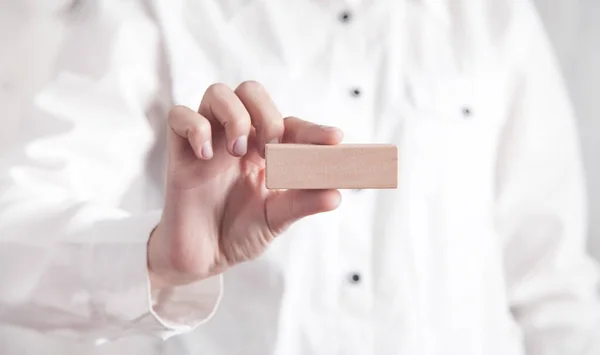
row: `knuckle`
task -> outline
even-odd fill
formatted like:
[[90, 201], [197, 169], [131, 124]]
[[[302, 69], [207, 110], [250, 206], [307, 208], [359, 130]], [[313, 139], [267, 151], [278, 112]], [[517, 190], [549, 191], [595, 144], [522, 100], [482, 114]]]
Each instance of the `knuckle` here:
[[206, 89], [205, 96], [209, 98], [214, 99], [221, 100], [226, 98], [227, 94], [227, 93], [231, 91], [229, 87], [226, 85], [222, 83], [216, 83], [212, 84]]
[[196, 119], [191, 129], [196, 135], [205, 136], [209, 135], [211, 131], [210, 123], [205, 119], [201, 118], [197, 120]]
[[198, 133], [203, 137], [207, 137], [211, 135], [211, 126], [209, 122], [205, 120], [202, 120], [198, 127], [199, 132]]
[[188, 110], [185, 106], [179, 105], [177, 105], [172, 108], [171, 109], [168, 114], [168, 121], [170, 122], [177, 121], [181, 119], [189, 113], [189, 108]]
[[270, 138], [281, 136], [283, 134], [284, 130], [283, 124], [282, 124], [275, 122], [271, 124], [269, 124], [264, 126], [262, 134], [267, 137]]
[[244, 119], [241, 117], [235, 117], [237, 118], [226, 122], [225, 128], [230, 131], [238, 133], [243, 132], [249, 129], [250, 124], [249, 124], [248, 120]]
[[237, 86], [236, 93], [244, 95], [248, 94], [251, 95], [260, 92], [264, 92], [265, 90], [264, 86], [258, 82], [251, 80], [250, 80], [242, 82], [238, 87]]
[[196, 125], [189, 127], [187, 130], [187, 135], [188, 139], [192, 140], [193, 139], [200, 138], [202, 133], [198, 126], [194, 126]]

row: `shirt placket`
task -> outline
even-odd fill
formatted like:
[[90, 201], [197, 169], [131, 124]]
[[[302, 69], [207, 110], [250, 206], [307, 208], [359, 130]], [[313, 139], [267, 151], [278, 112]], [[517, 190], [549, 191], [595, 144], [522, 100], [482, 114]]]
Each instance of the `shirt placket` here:
[[[337, 282], [340, 288], [339, 295], [339, 342], [340, 355], [363, 354], [372, 354], [374, 333], [373, 335], [372, 319], [373, 297], [372, 250], [371, 201], [373, 194], [367, 190], [342, 190], [343, 202], [339, 209], [340, 220], [338, 238], [339, 253]], [[364, 33], [360, 28], [361, 15], [365, 11], [358, 11], [352, 4], [341, 2], [339, 8], [334, 9], [332, 17], [338, 24], [333, 45], [333, 68], [332, 73], [334, 85], [332, 89], [337, 91], [333, 96], [338, 97], [340, 110], [339, 125], [344, 132], [344, 143], [368, 143], [372, 141], [372, 103], [373, 74], [365, 52]]]

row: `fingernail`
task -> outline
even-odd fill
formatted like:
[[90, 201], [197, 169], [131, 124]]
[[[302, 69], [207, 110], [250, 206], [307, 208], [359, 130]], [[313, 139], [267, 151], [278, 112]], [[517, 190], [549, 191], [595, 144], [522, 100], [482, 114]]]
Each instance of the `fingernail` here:
[[321, 129], [325, 131], [337, 131], [338, 129], [337, 127], [327, 126], [321, 126]]
[[279, 139], [277, 138], [275, 138], [268, 142], [270, 144], [275, 144], [279, 143]]
[[203, 158], [208, 159], [212, 158], [213, 154], [212, 145], [210, 139], [203, 144], [201, 151], [201, 154]]
[[236, 140], [233, 146], [233, 151], [236, 155], [241, 156], [245, 155], [247, 151], [247, 136], [241, 136], [236, 139]]

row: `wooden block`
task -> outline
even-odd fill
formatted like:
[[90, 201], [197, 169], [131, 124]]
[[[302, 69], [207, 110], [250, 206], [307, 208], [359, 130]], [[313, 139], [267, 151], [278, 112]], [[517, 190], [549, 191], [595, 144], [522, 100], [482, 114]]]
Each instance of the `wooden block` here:
[[293, 144], [266, 144], [266, 186], [270, 189], [320, 189], [335, 188], [340, 189], [397, 188], [397, 147], [393, 145], [371, 144], [342, 144], [333, 146]]

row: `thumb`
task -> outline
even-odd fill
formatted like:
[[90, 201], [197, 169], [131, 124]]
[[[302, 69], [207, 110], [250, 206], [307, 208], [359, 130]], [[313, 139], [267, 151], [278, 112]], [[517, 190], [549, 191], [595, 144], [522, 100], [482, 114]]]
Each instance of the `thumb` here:
[[267, 200], [266, 207], [266, 216], [267, 222], [275, 236], [279, 235], [289, 227], [293, 223], [302, 218], [319, 213], [330, 211], [336, 209], [339, 205], [341, 201], [341, 193], [337, 190], [288, 190], [273, 195]]

